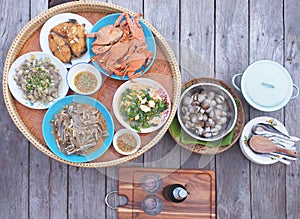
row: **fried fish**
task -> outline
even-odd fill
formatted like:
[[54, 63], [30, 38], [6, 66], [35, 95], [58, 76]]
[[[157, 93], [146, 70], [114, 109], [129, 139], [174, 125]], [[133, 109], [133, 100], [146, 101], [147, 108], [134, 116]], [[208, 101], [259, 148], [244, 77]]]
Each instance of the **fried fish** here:
[[69, 19], [69, 21], [64, 22], [57, 25], [53, 27], [50, 31], [51, 32], [57, 33], [58, 34], [66, 38], [68, 37], [67, 35], [69, 31], [70, 26], [75, 25], [73, 24], [78, 24], [77, 20], [75, 19]]
[[71, 49], [72, 55], [72, 56], [79, 57], [84, 53], [86, 52], [86, 41], [85, 28], [85, 24], [80, 24], [74, 19], [70, 19], [69, 21], [61, 23], [57, 25], [50, 30], [51, 33], [55, 33], [66, 39]]
[[65, 63], [70, 63], [72, 55], [71, 49], [70, 46], [65, 38], [55, 33], [50, 33], [48, 36], [49, 45], [50, 49], [56, 57], [60, 60]]
[[74, 25], [69, 26], [68, 35], [67, 33], [68, 38], [68, 42], [69, 42], [73, 55], [77, 57], [81, 56], [85, 51], [86, 53], [86, 41], [85, 28], [85, 24], [81, 25], [78, 23], [72, 24]]

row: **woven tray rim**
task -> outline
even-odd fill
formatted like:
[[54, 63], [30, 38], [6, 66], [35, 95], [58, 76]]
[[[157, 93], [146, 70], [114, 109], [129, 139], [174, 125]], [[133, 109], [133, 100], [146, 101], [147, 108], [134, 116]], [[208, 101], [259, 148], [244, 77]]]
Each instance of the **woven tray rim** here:
[[101, 11], [114, 13], [117, 12], [125, 12], [134, 15], [133, 12], [123, 7], [109, 3], [92, 1], [78, 1], [76, 2], [72, 2], [61, 4], [45, 11], [34, 18], [25, 25], [17, 35], [8, 51], [4, 65], [3, 76], [3, 97], [8, 111], [13, 121], [22, 134], [37, 148], [42, 152], [52, 158], [63, 163], [68, 164], [73, 166], [93, 168], [114, 166], [125, 163], [140, 156], [154, 146], [163, 137], [176, 114], [176, 110], [180, 99], [181, 85], [181, 74], [174, 54], [167, 42], [159, 32], [148, 22], [142, 19], [145, 24], [150, 28], [156, 38], [157, 45], [160, 46], [164, 55], [167, 59], [172, 72], [173, 82], [174, 82], [173, 89], [172, 109], [169, 117], [167, 121], [156, 136], [146, 145], [135, 154], [109, 161], [81, 163], [70, 162], [62, 159], [53, 153], [48, 147], [43, 145], [27, 128], [17, 112], [14, 104], [14, 100], [8, 88], [8, 72], [11, 65], [29, 38], [51, 17], [59, 13], [72, 12], [82, 12], [86, 10], [93, 12]]
[[230, 148], [237, 142], [241, 135], [245, 122], [245, 117], [243, 104], [241, 99], [233, 89], [228, 84], [223, 81], [219, 79], [207, 77], [201, 77], [199, 78], [195, 78], [188, 81], [182, 84], [182, 89], [185, 89], [194, 84], [199, 83], [217, 83], [224, 86], [232, 95], [233, 97], [238, 99], [239, 100], [238, 111], [238, 117], [234, 133], [233, 139], [231, 144], [225, 146], [215, 147], [211, 147], [200, 144], [184, 144], [174, 136], [170, 128], [169, 127], [169, 132], [174, 141], [179, 145], [188, 150], [198, 154], [206, 154], [210, 155], [222, 153]]

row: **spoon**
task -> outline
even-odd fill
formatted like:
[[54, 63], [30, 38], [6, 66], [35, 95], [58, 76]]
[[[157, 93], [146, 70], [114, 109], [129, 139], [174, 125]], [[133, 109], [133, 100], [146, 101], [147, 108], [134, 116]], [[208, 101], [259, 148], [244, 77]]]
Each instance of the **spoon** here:
[[250, 147], [249, 140], [251, 139], [252, 135], [250, 135], [248, 139], [246, 144], [253, 153], [258, 154], [262, 156], [271, 158], [279, 161], [280, 162], [281, 162], [287, 165], [289, 165], [292, 163], [286, 158], [287, 156], [288, 157], [292, 160], [297, 160], [297, 158], [291, 157], [287, 155], [283, 155], [285, 156], [284, 158], [281, 153], [279, 157], [278, 154], [274, 152], [272, 153], [260, 153], [255, 151]]
[[262, 136], [256, 135], [255, 135], [250, 139], [249, 143], [250, 147], [255, 151], [260, 153], [264, 153], [277, 152], [284, 153], [291, 156], [296, 157], [300, 156], [299, 155], [299, 152], [295, 150], [288, 149], [277, 146], [277, 145], [267, 138]]
[[268, 135], [277, 136], [277, 137], [293, 141], [299, 141], [300, 139], [300, 138], [292, 136], [289, 136], [276, 129], [275, 127], [269, 124], [259, 123], [252, 127], [252, 132], [258, 135]]

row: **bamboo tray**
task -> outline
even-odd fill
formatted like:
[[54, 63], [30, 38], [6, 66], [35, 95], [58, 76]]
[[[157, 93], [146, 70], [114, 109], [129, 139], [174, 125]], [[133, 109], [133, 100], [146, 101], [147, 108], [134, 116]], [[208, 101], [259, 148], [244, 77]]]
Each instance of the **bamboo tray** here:
[[[78, 14], [86, 18], [93, 24], [106, 15], [119, 12], [126, 12], [133, 15], [134, 13], [122, 7], [111, 4], [99, 2], [86, 1], [84, 2], [74, 2], [62, 4], [52, 8], [44, 12], [33, 19], [23, 27], [13, 42], [8, 52], [4, 67], [3, 78], [3, 91], [5, 103], [8, 111], [13, 121], [26, 138], [36, 147], [45, 154], [63, 163], [75, 166], [84, 167], [103, 167], [119, 165], [140, 156], [154, 146], [163, 137], [176, 113], [176, 110], [179, 102], [181, 89], [181, 75], [174, 54], [165, 40], [159, 32], [150, 24], [144, 20], [153, 33], [156, 41], [157, 53], [155, 60], [151, 68], [143, 76], [157, 81], [164, 86], [170, 96], [172, 105], [170, 117], [162, 128], [154, 132], [147, 134], [141, 134], [142, 145], [140, 150], [134, 154], [129, 156], [123, 156], [118, 154], [112, 146], [100, 157], [93, 161], [86, 163], [76, 163], [65, 161], [54, 154], [46, 145], [42, 133], [42, 122], [46, 110], [36, 110], [28, 108], [22, 105], [13, 98], [8, 88], [8, 72], [11, 65], [18, 56], [31, 51], [41, 51], [39, 43], [39, 34], [42, 26], [49, 18], [57, 14], [69, 12]], [[116, 131], [122, 128], [113, 114], [112, 107], [112, 99], [114, 94], [117, 89], [123, 82], [119, 81], [103, 76], [103, 84], [100, 90], [91, 97], [97, 99], [105, 105], [112, 115], [114, 122]]]

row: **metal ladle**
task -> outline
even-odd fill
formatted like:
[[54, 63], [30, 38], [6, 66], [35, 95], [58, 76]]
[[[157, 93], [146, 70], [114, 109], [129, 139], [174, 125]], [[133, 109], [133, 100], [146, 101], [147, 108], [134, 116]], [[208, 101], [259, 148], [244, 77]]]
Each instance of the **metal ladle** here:
[[276, 136], [276, 137], [291, 141], [299, 141], [300, 139], [300, 138], [292, 136], [287, 135], [278, 130], [273, 126], [269, 124], [262, 123], [258, 123], [252, 127], [252, 132], [258, 135], [265, 135]]

